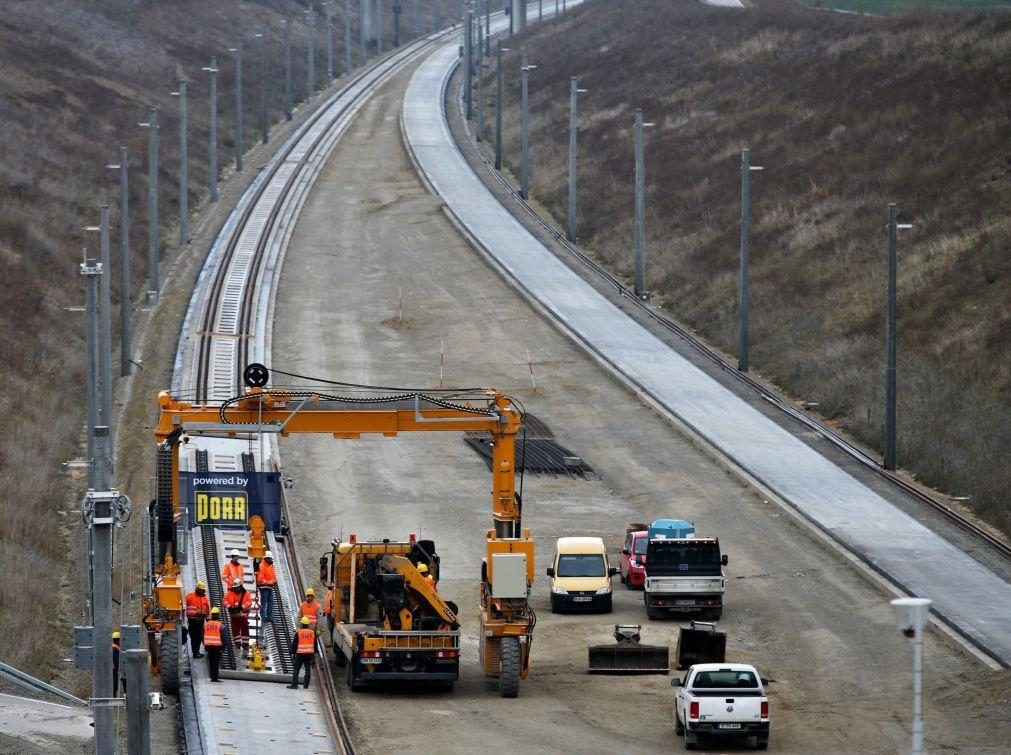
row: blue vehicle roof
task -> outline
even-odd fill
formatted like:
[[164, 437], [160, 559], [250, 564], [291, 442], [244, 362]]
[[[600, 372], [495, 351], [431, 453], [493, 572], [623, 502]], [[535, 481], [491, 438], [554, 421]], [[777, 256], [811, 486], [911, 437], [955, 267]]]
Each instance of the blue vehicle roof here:
[[693, 524], [683, 519], [658, 519], [651, 523], [648, 532], [649, 540], [661, 538], [684, 538], [695, 534], [695, 528]]

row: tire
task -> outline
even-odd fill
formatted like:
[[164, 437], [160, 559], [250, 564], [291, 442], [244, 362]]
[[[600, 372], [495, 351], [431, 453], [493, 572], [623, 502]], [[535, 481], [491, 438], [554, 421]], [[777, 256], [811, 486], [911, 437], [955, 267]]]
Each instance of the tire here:
[[646, 608], [647, 618], [651, 620], [655, 620], [661, 618], [661, 610], [651, 607], [647, 603]]
[[180, 679], [179, 658], [180, 649], [179, 634], [177, 629], [162, 631], [159, 645], [158, 658], [162, 692], [173, 696], [178, 695]]
[[500, 693], [502, 698], [518, 698], [520, 679], [520, 650], [518, 638], [512, 637], [504, 637], [501, 641], [501, 651]]
[[363, 686], [357, 679], [354, 672], [354, 663], [349, 661], [346, 665], [346, 682], [349, 689], [353, 692], [358, 692], [362, 690]]
[[684, 731], [684, 727], [678, 715], [675, 709], [675, 736], [683, 736], [685, 732]]
[[767, 750], [768, 746], [768, 737], [756, 737], [756, 750]]
[[555, 614], [562, 613], [557, 600], [554, 595], [552, 595], [551, 600], [551, 612]]
[[602, 610], [605, 613], [612, 613], [613, 609], [613, 600], [612, 595], [608, 595], [607, 600]]
[[684, 742], [686, 750], [695, 750], [697, 747], [697, 734], [691, 732], [686, 729], [684, 733]]
[[625, 576], [624, 574], [619, 572], [620, 580], [621, 583], [626, 585], [627, 587], [628, 585], [628, 581]]
[[333, 646], [332, 651], [334, 658], [334, 665], [338, 668], [342, 667], [346, 665], [346, 658], [343, 652], [339, 647]]

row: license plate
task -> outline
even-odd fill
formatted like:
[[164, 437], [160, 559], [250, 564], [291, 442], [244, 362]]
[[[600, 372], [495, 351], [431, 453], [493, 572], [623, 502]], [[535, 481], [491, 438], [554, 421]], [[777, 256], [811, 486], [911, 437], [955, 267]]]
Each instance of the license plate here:
[[695, 600], [675, 600], [675, 605], [686, 606], [691, 606], [695, 605]]
[[369, 665], [377, 665], [382, 663], [382, 658], [361, 658], [360, 660], [362, 664]]
[[741, 729], [741, 723], [723, 723], [718, 725], [718, 729], [730, 730], [734, 730]]
[[589, 596], [577, 596], [573, 598], [574, 603], [575, 602], [589, 602], [593, 599]]

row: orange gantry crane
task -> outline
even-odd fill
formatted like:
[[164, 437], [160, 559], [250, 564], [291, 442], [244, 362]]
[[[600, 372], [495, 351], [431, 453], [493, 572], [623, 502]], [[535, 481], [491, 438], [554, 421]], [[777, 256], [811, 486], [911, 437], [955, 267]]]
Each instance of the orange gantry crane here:
[[152, 559], [153, 587], [145, 620], [154, 646], [155, 632], [161, 636], [158, 645], [161, 671], [170, 688], [179, 671], [164, 666], [175, 663], [178, 652], [176, 626], [182, 623], [182, 589], [175, 560], [177, 524], [180, 518], [179, 448], [189, 436], [238, 437], [258, 433], [276, 433], [282, 436], [297, 433], [329, 434], [338, 439], [356, 439], [369, 433], [392, 437], [404, 432], [487, 431], [493, 442], [492, 528], [486, 533], [486, 554], [481, 566], [480, 653], [486, 676], [499, 678], [502, 697], [517, 697], [520, 679], [528, 676], [531, 644], [536, 617], [527, 600], [534, 580], [534, 542], [528, 529], [522, 528], [522, 503], [516, 491], [516, 437], [522, 426], [522, 411], [511, 398], [491, 389], [454, 392], [388, 391], [377, 395], [374, 389], [343, 396], [316, 390], [281, 390], [264, 387], [266, 371], [263, 367], [258, 386], [218, 405], [195, 405], [163, 391], [158, 396], [160, 415], [155, 431], [158, 447], [158, 473], [156, 509], [158, 551]]

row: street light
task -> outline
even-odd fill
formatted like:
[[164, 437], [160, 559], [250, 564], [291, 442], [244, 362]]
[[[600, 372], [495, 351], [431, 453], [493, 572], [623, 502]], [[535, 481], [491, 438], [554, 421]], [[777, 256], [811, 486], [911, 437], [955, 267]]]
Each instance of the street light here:
[[579, 93], [587, 93], [588, 90], [578, 88], [578, 82], [577, 77], [570, 77], [570, 118], [569, 141], [569, 182], [567, 238], [570, 242], [575, 242], [576, 238], [577, 186], [577, 103]]
[[210, 201], [215, 202], [219, 200], [217, 169], [217, 76], [218, 70], [216, 57], [212, 57], [210, 65], [201, 69], [210, 73], [210, 124], [209, 157]]
[[127, 148], [123, 145], [120, 149], [120, 163], [107, 165], [105, 168], [119, 171], [120, 186], [120, 208], [119, 213], [120, 237], [121, 293], [121, 377], [131, 375], [131, 331], [130, 310], [131, 306], [129, 252], [128, 182], [128, 165]]
[[501, 170], [502, 166], [502, 106], [503, 84], [502, 53], [510, 50], [502, 46], [501, 40], [498, 39], [496, 53], [496, 121], [495, 144], [495, 166], [496, 170]]
[[644, 128], [653, 127], [654, 123], [644, 123], [642, 109], [638, 108], [635, 112], [635, 269], [635, 296], [644, 301], [649, 301], [649, 295], [645, 285], [645, 181], [644, 158]]
[[149, 129], [148, 170], [148, 197], [149, 201], [148, 214], [149, 248], [149, 271], [147, 296], [149, 303], [157, 303], [160, 284], [159, 281], [158, 218], [158, 124], [157, 109], [153, 107], [149, 109], [149, 118], [147, 122], [142, 122], [137, 125]]
[[269, 128], [267, 114], [267, 101], [268, 97], [267, 86], [267, 73], [266, 42], [267, 34], [265, 25], [263, 25], [260, 32], [253, 35], [260, 40], [260, 112], [261, 137], [263, 144], [267, 144], [269, 140]]
[[233, 48], [228, 48], [228, 52], [235, 53], [235, 156], [236, 172], [241, 172], [243, 168], [243, 109], [242, 96], [243, 85], [242, 76], [243, 72], [242, 65], [242, 44], [240, 39]]
[[923, 634], [932, 600], [924, 598], [902, 598], [891, 601], [898, 627], [905, 636], [913, 640], [914, 656], [914, 698], [912, 736], [912, 753], [915, 755], [924, 751], [924, 727], [922, 717], [922, 652]]
[[520, 196], [525, 200], [529, 198], [529, 108], [528, 85], [529, 71], [534, 69], [538, 66], [527, 64], [527, 54], [523, 52], [521, 66], [521, 185]]
[[179, 112], [180, 124], [179, 128], [180, 146], [179, 192], [180, 247], [190, 244], [190, 238], [188, 222], [188, 160], [186, 80], [178, 80], [178, 90], [170, 93], [170, 94], [179, 98]]

